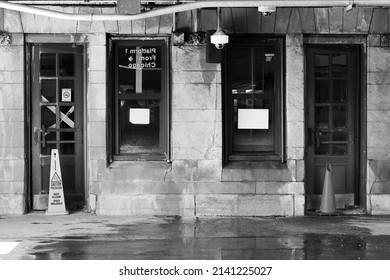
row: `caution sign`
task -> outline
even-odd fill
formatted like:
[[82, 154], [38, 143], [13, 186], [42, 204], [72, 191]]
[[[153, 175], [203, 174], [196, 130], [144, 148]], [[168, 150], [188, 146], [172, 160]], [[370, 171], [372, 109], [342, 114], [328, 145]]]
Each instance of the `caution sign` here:
[[49, 190], [48, 209], [46, 212], [47, 215], [65, 215], [70, 214], [66, 211], [62, 179], [60, 165], [58, 150], [54, 148], [51, 152], [50, 180], [49, 185]]

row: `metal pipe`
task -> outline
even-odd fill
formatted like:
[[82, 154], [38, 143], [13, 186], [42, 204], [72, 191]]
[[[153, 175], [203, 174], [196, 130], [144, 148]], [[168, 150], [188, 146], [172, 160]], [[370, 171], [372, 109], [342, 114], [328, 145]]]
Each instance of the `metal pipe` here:
[[[281, 7], [329, 7], [338, 6], [345, 7], [351, 3], [351, 0], [298, 0], [294, 1], [278, 0], [265, 0], [261, 1], [253, 0], [247, 0], [239, 1], [235, 0], [217, 1], [199, 1], [177, 5], [175, 5], [153, 10], [143, 13], [130, 15], [114, 14], [75, 14], [60, 12], [52, 10], [19, 4], [11, 3], [0, 0], [0, 8], [10, 9], [11, 10], [62, 19], [66, 20], [87, 21], [128, 21], [142, 19], [191, 10], [206, 8], [225, 7], [225, 8], [244, 7], [272, 6]], [[390, 6], [390, 0], [355, 0], [354, 4], [358, 6]]]

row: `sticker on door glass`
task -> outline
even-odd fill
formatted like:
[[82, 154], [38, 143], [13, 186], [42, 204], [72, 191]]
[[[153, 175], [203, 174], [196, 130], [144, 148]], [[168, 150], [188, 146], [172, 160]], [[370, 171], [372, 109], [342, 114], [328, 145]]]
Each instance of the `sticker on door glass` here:
[[129, 112], [130, 117], [129, 121], [133, 124], [150, 124], [150, 109], [132, 108], [130, 108], [130, 114]]
[[269, 129], [269, 110], [267, 109], [238, 109], [238, 129]]
[[72, 92], [71, 88], [62, 88], [62, 96], [61, 101], [64, 102], [71, 102], [72, 96]]

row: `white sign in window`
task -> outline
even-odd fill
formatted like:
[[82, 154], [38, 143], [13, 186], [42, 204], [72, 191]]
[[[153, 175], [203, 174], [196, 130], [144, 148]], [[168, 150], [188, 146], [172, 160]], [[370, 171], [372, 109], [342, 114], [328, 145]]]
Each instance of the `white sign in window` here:
[[269, 110], [267, 109], [238, 109], [238, 129], [269, 129]]
[[150, 109], [132, 108], [130, 108], [130, 112], [129, 115], [130, 115], [129, 119], [130, 123], [135, 124], [150, 124]]
[[62, 100], [60, 101], [65, 102], [71, 102], [72, 96], [72, 89], [70, 88], [62, 88]]

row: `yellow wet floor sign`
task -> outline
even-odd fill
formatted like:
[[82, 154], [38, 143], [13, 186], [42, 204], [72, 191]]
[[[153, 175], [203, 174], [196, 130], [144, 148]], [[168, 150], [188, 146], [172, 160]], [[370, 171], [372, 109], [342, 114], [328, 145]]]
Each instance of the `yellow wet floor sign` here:
[[70, 214], [66, 211], [64, 195], [62, 178], [59, 158], [58, 149], [52, 149], [51, 154], [50, 178], [49, 186], [49, 190], [48, 209], [46, 212], [47, 215], [65, 215]]

